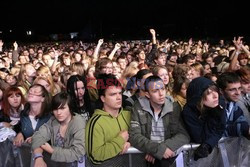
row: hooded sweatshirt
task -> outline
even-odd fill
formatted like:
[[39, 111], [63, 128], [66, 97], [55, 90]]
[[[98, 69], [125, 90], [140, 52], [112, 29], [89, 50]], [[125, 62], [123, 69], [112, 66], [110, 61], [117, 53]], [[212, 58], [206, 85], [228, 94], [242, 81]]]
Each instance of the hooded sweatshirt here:
[[86, 134], [85, 138], [86, 144], [86, 149], [88, 158], [90, 159], [92, 163], [97, 165], [102, 163], [106, 160], [110, 159], [118, 155], [123, 149], [124, 143], [125, 145], [125, 140], [119, 135], [120, 131], [124, 130], [128, 130], [130, 122], [130, 112], [122, 109], [119, 112], [118, 116], [116, 117], [111, 116], [109, 113], [99, 109], [96, 109], [93, 115], [88, 122], [86, 128]]
[[[200, 101], [205, 90], [209, 87], [214, 84], [212, 81], [204, 77], [200, 77], [191, 81], [187, 90], [187, 102], [183, 110], [182, 115], [188, 131], [190, 135], [192, 143], [193, 142], [202, 144], [203, 143], [209, 144], [212, 148], [216, 145], [222, 136], [225, 130], [226, 119], [225, 110], [219, 106], [215, 107], [217, 108], [212, 108], [205, 110], [202, 115], [198, 108], [197, 109], [197, 104], [201, 102]], [[223, 102], [224, 101], [220, 100], [219, 104], [223, 106]]]

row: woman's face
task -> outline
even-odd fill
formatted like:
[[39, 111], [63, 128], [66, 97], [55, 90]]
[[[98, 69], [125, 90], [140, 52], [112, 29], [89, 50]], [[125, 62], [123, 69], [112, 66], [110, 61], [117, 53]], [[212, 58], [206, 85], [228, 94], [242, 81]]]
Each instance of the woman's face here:
[[204, 101], [203, 99], [203, 104], [208, 107], [212, 108], [216, 107], [219, 103], [219, 95], [217, 91], [214, 91], [210, 89], [208, 89], [208, 94], [206, 95]]
[[28, 65], [28, 67], [27, 65], [25, 71], [27, 72], [25, 72], [28, 77], [35, 77], [36, 75], [36, 70], [35, 69], [32, 65]]
[[186, 98], [187, 87], [185, 83], [183, 83], [180, 90], [179, 95], [184, 98]]
[[63, 123], [68, 123], [71, 119], [72, 116], [68, 105], [67, 103], [63, 106], [59, 106], [59, 108], [55, 110], [53, 110], [53, 113], [54, 115], [58, 121], [58, 122]]
[[169, 76], [167, 70], [163, 68], [162, 68], [158, 71], [158, 75], [163, 81], [164, 85], [167, 85], [169, 82]]
[[40, 86], [35, 86], [31, 88], [30, 88], [27, 95], [27, 101], [30, 103], [42, 103], [44, 100], [42, 89]]
[[113, 73], [112, 71], [113, 75], [117, 76], [115, 75], [118, 75], [121, 71], [120, 66], [115, 62], [113, 62]]
[[241, 84], [242, 88], [242, 92], [245, 93], [250, 93], [250, 82], [243, 82], [242, 80]]
[[80, 62], [81, 60], [81, 54], [75, 54], [75, 60], [76, 62]]
[[240, 65], [243, 66], [247, 65], [248, 61], [248, 59], [241, 59], [239, 62]]
[[10, 75], [6, 76], [6, 82], [11, 86], [15, 85], [17, 82], [16, 78], [13, 76]]
[[143, 51], [141, 51], [138, 56], [139, 60], [144, 60], [145, 58], [145, 52]]
[[84, 99], [85, 89], [84, 83], [81, 81], [77, 81], [75, 87], [76, 85], [75, 89], [75, 93], [76, 97], [78, 97], [79, 100], [83, 100]]
[[11, 107], [14, 108], [18, 108], [20, 106], [21, 102], [21, 95], [16, 93], [12, 93], [8, 98], [8, 101]]
[[91, 67], [88, 72], [87, 76], [91, 78], [94, 78], [95, 67]]
[[3, 96], [3, 92], [0, 88], [0, 102], [2, 100]]
[[39, 79], [37, 82], [37, 84], [39, 84], [43, 86], [44, 86], [44, 87], [49, 93], [51, 90], [51, 86], [47, 81], [43, 79]]
[[192, 79], [193, 79], [197, 78], [201, 76], [200, 73], [200, 71], [199, 71], [194, 68], [192, 68]]
[[209, 64], [206, 64], [204, 67], [204, 74], [211, 73], [211, 69]]

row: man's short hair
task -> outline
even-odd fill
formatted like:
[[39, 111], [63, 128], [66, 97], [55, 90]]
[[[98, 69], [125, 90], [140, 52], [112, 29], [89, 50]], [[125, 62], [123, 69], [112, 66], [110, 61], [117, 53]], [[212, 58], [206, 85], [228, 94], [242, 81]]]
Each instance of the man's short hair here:
[[240, 77], [234, 72], [224, 72], [226, 73], [221, 73], [223, 74], [219, 75], [217, 82], [218, 87], [222, 89], [223, 90], [225, 90], [226, 89], [228, 84], [235, 83], [241, 82], [240, 81]]
[[97, 79], [97, 86], [99, 98], [102, 96], [105, 96], [105, 92], [107, 88], [112, 87], [110, 86], [120, 87], [122, 88], [120, 81], [112, 74], [100, 74]]
[[159, 88], [166, 85], [163, 84], [163, 83], [162, 79], [160, 77], [153, 75], [154, 76], [149, 76], [145, 81], [144, 86], [145, 92], [149, 92], [150, 84], [151, 82], [155, 82], [162, 81], [162, 85], [157, 85], [158, 89]]
[[108, 58], [103, 58], [99, 59], [96, 63], [95, 68], [95, 74], [94, 74], [97, 79], [98, 75], [100, 75], [101, 71], [103, 67], [110, 63], [113, 63], [111, 62], [113, 61]]

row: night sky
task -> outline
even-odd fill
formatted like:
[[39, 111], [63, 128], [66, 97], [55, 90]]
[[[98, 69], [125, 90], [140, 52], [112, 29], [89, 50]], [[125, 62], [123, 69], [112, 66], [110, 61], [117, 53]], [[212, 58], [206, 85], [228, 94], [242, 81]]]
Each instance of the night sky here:
[[[59, 33], [80, 32], [81, 37], [91, 38], [93, 39], [102, 37], [107, 38], [115, 38], [119, 39], [134, 38], [149, 38], [148, 28], [155, 28], [160, 38], [170, 37], [171, 38], [184, 38], [195, 37], [199, 38], [216, 37], [232, 37], [238, 35], [248, 36], [250, 16], [248, 7], [245, 3], [238, 1], [217, 1], [213, 0], [207, 1], [165, 0], [138, 1], [134, 0], [121, 1], [81, 0], [41, 0], [9, 1], [1, 2], [1, 8], [0, 12], [1, 16], [0, 29], [3, 33], [1, 35], [10, 39], [18, 38], [22, 38], [27, 30], [31, 30], [35, 36], [39, 36], [48, 35], [54, 33]], [[11, 34], [8, 30], [12, 30]]]

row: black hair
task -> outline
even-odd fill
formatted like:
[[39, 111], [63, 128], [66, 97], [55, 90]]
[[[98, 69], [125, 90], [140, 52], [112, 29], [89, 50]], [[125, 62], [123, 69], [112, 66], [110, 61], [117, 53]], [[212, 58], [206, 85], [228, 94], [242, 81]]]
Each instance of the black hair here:
[[100, 74], [97, 79], [97, 86], [99, 99], [98, 100], [98, 107], [96, 108], [102, 109], [103, 107], [103, 102], [101, 100], [101, 96], [105, 96], [106, 89], [109, 87], [113, 86], [117, 87], [121, 87], [122, 90], [122, 86], [120, 82], [115, 76], [116, 75], [110, 74]]
[[70, 95], [66, 92], [62, 91], [64, 92], [61, 92], [57, 94], [52, 98], [52, 103], [51, 101], [52, 107], [52, 113], [55, 110], [59, 109], [64, 106], [66, 105], [64, 104], [68, 104], [71, 115], [74, 115], [74, 112], [72, 110], [72, 101]]
[[138, 87], [141, 86], [137, 84], [138, 80], [140, 83], [144, 75], [151, 73], [152, 72], [148, 69], [143, 69], [139, 71], [138, 71], [136, 75], [136, 83]]
[[72, 111], [75, 113], [81, 113], [81, 111], [82, 107], [80, 106], [79, 97], [75, 94], [76, 86], [78, 81], [82, 81], [85, 88], [84, 99], [84, 103], [85, 111], [87, 111], [91, 117], [92, 113], [92, 111], [90, 107], [90, 101], [89, 94], [87, 88], [87, 83], [85, 77], [78, 75], [74, 75], [70, 77], [67, 82], [67, 93], [71, 96], [72, 102]]
[[226, 89], [228, 84], [235, 83], [241, 82], [240, 81], [240, 77], [234, 72], [224, 72], [226, 73], [222, 73], [221, 76], [220, 74], [216, 82], [219, 88], [222, 88], [220, 89], [224, 90]]
[[145, 80], [144, 85], [145, 92], [149, 92], [150, 83], [153, 82], [155, 82], [162, 81], [162, 85], [157, 85], [158, 88], [165, 87], [165, 86], [162, 79], [160, 77], [153, 75], [154, 76], [150, 76]]

